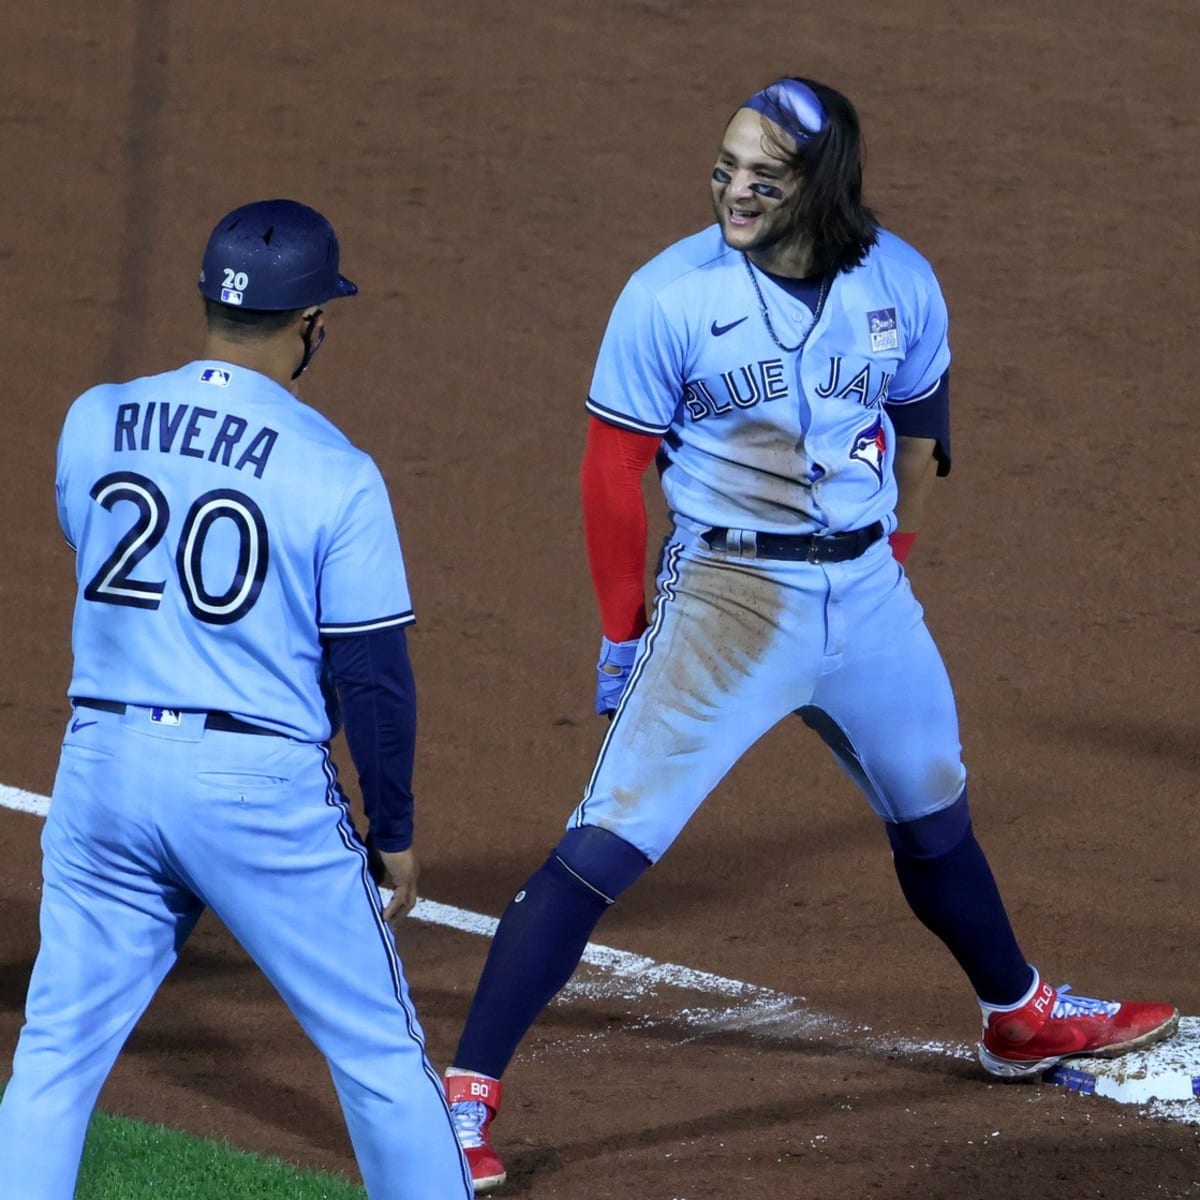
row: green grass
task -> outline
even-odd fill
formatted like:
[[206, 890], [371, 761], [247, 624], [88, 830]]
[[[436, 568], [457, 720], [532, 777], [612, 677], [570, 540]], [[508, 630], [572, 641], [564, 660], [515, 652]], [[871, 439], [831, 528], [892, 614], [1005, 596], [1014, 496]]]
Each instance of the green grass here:
[[365, 1190], [343, 1178], [300, 1170], [278, 1160], [259, 1157], [224, 1145], [161, 1127], [96, 1113], [93, 1117], [81, 1168], [76, 1200], [365, 1200]]

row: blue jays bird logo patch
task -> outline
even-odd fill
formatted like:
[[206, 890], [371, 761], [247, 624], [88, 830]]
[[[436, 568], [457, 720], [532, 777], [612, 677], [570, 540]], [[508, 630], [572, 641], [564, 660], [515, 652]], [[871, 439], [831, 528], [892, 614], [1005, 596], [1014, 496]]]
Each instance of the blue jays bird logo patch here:
[[887, 448], [886, 433], [881, 419], [877, 418], [871, 425], [856, 435], [850, 452], [850, 458], [867, 464], [882, 483], [883, 467], [886, 456]]
[[867, 312], [867, 319], [872, 351], [876, 352], [898, 349], [899, 345], [896, 312], [895, 307]]

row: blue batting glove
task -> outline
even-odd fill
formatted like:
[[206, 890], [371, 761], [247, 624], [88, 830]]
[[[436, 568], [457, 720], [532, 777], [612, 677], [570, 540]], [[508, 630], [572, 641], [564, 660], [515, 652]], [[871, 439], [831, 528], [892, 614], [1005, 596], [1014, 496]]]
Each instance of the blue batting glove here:
[[641, 639], [619, 642], [613, 642], [603, 636], [597, 667], [597, 684], [595, 702], [596, 715], [612, 714], [616, 709], [627, 685]]

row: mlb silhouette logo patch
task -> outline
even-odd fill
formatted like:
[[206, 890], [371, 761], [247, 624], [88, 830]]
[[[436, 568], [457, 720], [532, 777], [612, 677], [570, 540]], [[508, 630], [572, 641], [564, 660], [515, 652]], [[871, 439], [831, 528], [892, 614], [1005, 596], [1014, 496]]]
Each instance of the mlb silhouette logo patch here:
[[199, 381], [221, 387], [228, 387], [231, 381], [231, 372], [217, 368], [205, 368], [202, 373]]
[[895, 308], [887, 308], [868, 312], [867, 319], [872, 351], [876, 352], [898, 349], [899, 345], [896, 312]]
[[240, 306], [243, 304], [244, 296], [243, 292], [229, 287], [222, 287], [220, 295], [221, 302], [233, 305]]
[[181, 715], [179, 710], [156, 707], [152, 709], [150, 719], [152, 723], [168, 726], [179, 726], [181, 723]]

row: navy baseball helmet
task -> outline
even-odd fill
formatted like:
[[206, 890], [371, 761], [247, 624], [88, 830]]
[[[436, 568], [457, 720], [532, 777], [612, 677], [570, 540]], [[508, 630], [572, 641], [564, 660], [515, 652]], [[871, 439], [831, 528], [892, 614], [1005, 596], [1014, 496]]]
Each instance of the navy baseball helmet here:
[[263, 312], [297, 310], [358, 293], [357, 286], [339, 273], [339, 245], [330, 221], [313, 209], [290, 199], [273, 199], [246, 204], [220, 219], [207, 241], [199, 278], [199, 291], [210, 300], [248, 310]]

